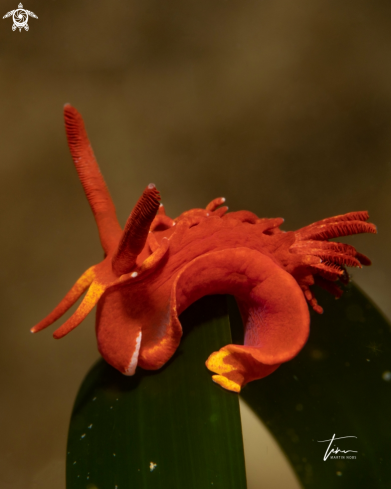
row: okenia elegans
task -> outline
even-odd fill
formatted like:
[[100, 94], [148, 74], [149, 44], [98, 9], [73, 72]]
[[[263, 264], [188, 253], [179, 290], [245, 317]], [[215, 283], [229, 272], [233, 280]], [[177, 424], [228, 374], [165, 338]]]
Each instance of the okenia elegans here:
[[349, 245], [327, 241], [332, 238], [360, 233], [376, 233], [376, 227], [367, 221], [369, 217], [366, 211], [354, 212], [322, 220], [293, 232], [284, 232], [279, 229], [284, 219], [259, 218], [249, 211], [227, 212], [223, 198], [216, 198], [203, 209], [191, 209], [173, 220], [166, 215], [154, 184], [148, 185], [132, 212], [123, 231], [118, 222], [113, 203], [94, 156], [80, 114], [68, 104], [64, 110], [68, 142], [75, 166], [96, 220], [105, 257], [103, 261], [89, 268], [79, 279], [56, 308], [30, 331], [37, 332], [47, 327], [61, 316], [88, 290], [77, 310], [53, 335], [59, 339], [76, 328], [97, 303], [96, 331], [99, 351], [107, 362], [126, 375], [133, 375], [137, 366], [151, 370], [159, 369], [173, 356], [180, 342], [182, 330], [178, 316], [192, 303], [205, 295], [228, 294], [235, 296], [242, 316], [245, 332], [243, 345], [228, 345], [210, 355], [205, 365], [214, 373], [213, 380], [225, 388], [237, 392], [248, 382], [269, 375], [282, 363], [292, 359], [303, 347], [308, 337], [310, 320], [307, 302], [318, 312], [322, 311], [309, 287], [316, 283], [340, 297], [342, 291], [334, 282], [349, 280], [344, 266], [370, 265], [370, 260]]

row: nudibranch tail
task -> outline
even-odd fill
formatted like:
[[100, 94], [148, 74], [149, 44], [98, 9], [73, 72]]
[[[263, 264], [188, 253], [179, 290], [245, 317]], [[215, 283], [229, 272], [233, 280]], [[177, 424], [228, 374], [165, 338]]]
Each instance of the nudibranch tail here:
[[154, 184], [150, 184], [144, 191], [133, 210], [127, 222], [116, 252], [112, 260], [112, 266], [114, 271], [118, 276], [127, 273], [132, 270], [136, 264], [137, 257], [141, 252], [145, 245], [151, 225], [155, 217], [160, 205], [160, 196]]
[[39, 332], [49, 326], [58, 319], [76, 302], [92, 283], [95, 277], [95, 271], [93, 266], [86, 270], [73, 286], [70, 290], [62, 300], [55, 308], [52, 312], [30, 330], [33, 333]]
[[206, 361], [206, 365], [209, 370], [218, 374], [212, 376], [212, 380], [225, 389], [235, 392], [240, 392], [242, 387], [251, 381], [258, 380], [267, 376], [274, 372], [281, 364], [267, 365], [257, 361], [250, 353], [252, 347], [242, 348], [238, 345], [227, 345], [216, 352], [212, 353]]
[[[231, 381], [235, 381], [237, 385], [233, 390], [237, 390], [251, 380], [262, 377], [276, 368], [280, 363], [288, 361], [298, 353], [306, 342], [309, 332], [309, 313], [305, 298], [296, 280], [279, 266], [270, 258], [260, 252], [246, 248], [238, 247], [208, 253], [196, 258], [183, 268], [177, 277], [175, 286], [176, 306], [179, 313], [204, 295], [219, 294], [231, 294], [235, 296], [242, 316], [245, 332], [244, 345], [229, 345], [220, 350], [228, 353], [212, 355], [206, 364], [209, 369]], [[230, 365], [228, 373], [226, 364]], [[231, 362], [233, 353], [235, 360]], [[251, 371], [247, 370], [251, 364]], [[231, 368], [234, 362], [235, 368]]]
[[101, 244], [107, 255], [117, 244], [121, 233], [121, 228], [118, 222], [114, 205], [97, 163], [87, 135], [82, 117], [76, 109], [67, 103], [64, 107], [64, 114], [66, 131], [69, 148], [77, 171], [84, 190], [94, 215], [98, 228]]

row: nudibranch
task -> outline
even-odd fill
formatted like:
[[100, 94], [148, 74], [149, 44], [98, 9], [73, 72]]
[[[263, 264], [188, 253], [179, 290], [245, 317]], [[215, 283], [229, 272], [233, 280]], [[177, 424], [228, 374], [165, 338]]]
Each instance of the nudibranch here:
[[259, 218], [250, 211], [227, 212], [223, 198], [216, 198], [203, 209], [192, 209], [173, 220], [166, 215], [155, 185], [148, 185], [133, 210], [123, 230], [118, 223], [114, 206], [90, 145], [81, 115], [72, 106], [66, 105], [64, 109], [67, 138], [75, 166], [94, 215], [105, 256], [102, 262], [89, 268], [78, 280], [55, 309], [30, 331], [37, 332], [47, 327], [59, 318], [87, 291], [75, 313], [54, 332], [54, 338], [61, 338], [77, 327], [97, 303], [96, 333], [99, 352], [106, 361], [125, 375], [133, 375], [137, 366], [151, 370], [159, 369], [172, 357], [181, 340], [182, 330], [178, 316], [191, 304], [203, 296], [213, 294], [231, 294], [236, 298], [244, 324], [244, 345], [230, 344], [211, 354], [205, 365], [214, 373], [213, 380], [228, 390], [239, 392], [247, 382], [267, 376], [283, 363], [293, 358], [303, 347], [308, 337], [310, 320], [307, 302], [318, 313], [323, 312], [309, 287], [316, 283], [338, 297], [343, 293], [335, 282], [349, 280], [345, 266], [370, 265], [370, 260], [350, 245], [329, 241], [329, 239], [360, 233], [376, 233], [376, 227], [367, 221], [369, 217], [366, 211], [353, 212], [322, 220], [298, 230], [285, 232], [280, 229], [283, 218]]

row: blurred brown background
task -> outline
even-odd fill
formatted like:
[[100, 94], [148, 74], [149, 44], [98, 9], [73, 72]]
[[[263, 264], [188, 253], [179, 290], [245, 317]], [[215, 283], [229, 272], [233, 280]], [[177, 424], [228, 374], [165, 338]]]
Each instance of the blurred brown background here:
[[[53, 328], [33, 337], [28, 329], [46, 315], [87, 267], [101, 260], [102, 254], [92, 215], [82, 191], [67, 148], [62, 117], [63, 103], [70, 102], [82, 112], [96, 154], [123, 224], [144, 187], [152, 181], [158, 186], [167, 210], [172, 217], [192, 207], [202, 207], [215, 197], [225, 195], [231, 210], [248, 209], [264, 217], [285, 217], [285, 230], [293, 230], [319, 219], [355, 210], [368, 209], [379, 230], [379, 236], [357, 236], [347, 240], [373, 259], [373, 267], [354, 272], [355, 280], [391, 318], [390, 197], [391, 169], [391, 3], [384, 0], [323, 0], [230, 0], [56, 1], [25, 0], [24, 7], [36, 13], [40, 19], [29, 19], [30, 32], [11, 31], [12, 19], [0, 20], [0, 111], [1, 229], [1, 386], [0, 487], [6, 489], [65, 488], [62, 474], [68, 420], [77, 388], [97, 355], [92, 315], [77, 330], [58, 343], [51, 338]], [[17, 7], [18, 0], [1, 1], [2, 15]]]

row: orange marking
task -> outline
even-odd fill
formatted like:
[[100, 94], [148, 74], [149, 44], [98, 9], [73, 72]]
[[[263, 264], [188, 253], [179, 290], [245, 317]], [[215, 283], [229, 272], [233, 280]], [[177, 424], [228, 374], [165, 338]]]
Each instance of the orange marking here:
[[106, 289], [106, 286], [95, 281], [90, 287], [86, 295], [76, 311], [63, 325], [54, 332], [53, 337], [57, 339], [61, 338], [67, 334], [79, 325], [93, 308], [96, 304]]
[[33, 333], [39, 332], [49, 326], [63, 315], [79, 298], [87, 288], [93, 281], [95, 277], [95, 268], [96, 267], [92, 266], [81, 276], [62, 300], [55, 308], [52, 312], [30, 330]]
[[213, 381], [218, 384], [222, 387], [228, 390], [239, 393], [241, 389], [241, 386], [235, 382], [226, 378], [226, 377], [219, 375], [215, 375], [211, 377]]
[[221, 374], [227, 373], [237, 369], [234, 366], [224, 362], [228, 356], [232, 356], [230, 352], [222, 350], [219, 351], [212, 353], [206, 362], [207, 368], [213, 372]]

